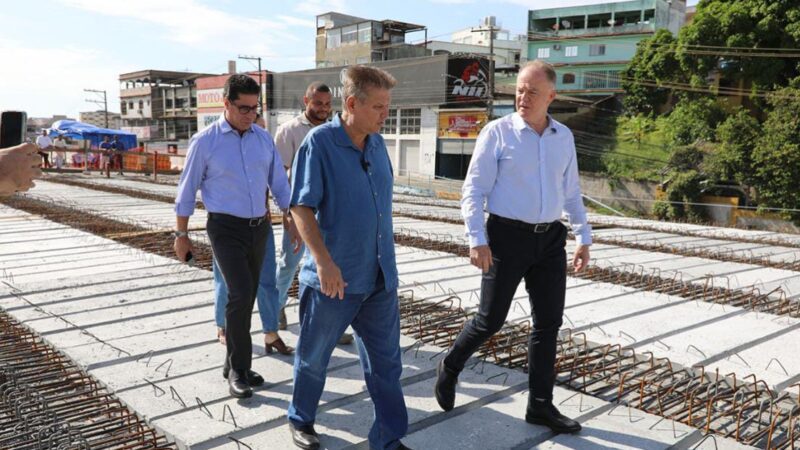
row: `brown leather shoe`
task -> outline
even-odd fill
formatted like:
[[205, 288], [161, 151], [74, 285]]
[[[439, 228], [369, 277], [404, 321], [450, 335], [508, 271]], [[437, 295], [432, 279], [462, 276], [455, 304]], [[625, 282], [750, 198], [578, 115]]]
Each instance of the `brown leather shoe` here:
[[270, 343], [267, 342], [265, 336], [265, 349], [267, 354], [271, 354], [275, 351], [282, 355], [290, 355], [294, 353], [294, 348], [286, 345], [280, 337]]

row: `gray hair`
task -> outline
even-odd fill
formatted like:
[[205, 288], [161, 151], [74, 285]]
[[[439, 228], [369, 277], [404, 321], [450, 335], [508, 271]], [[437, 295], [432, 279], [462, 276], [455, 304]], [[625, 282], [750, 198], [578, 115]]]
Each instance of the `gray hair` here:
[[361, 65], [355, 65], [347, 68], [343, 74], [343, 81], [342, 100], [344, 104], [349, 96], [355, 96], [359, 101], [364, 101], [367, 96], [367, 90], [370, 88], [376, 88], [390, 90], [396, 85], [396, 79], [386, 71], [379, 68]]
[[539, 59], [529, 61], [521, 67], [518, 73], [521, 74], [526, 70], [538, 70], [544, 73], [548, 80], [555, 86], [557, 78], [556, 72], [552, 64]]

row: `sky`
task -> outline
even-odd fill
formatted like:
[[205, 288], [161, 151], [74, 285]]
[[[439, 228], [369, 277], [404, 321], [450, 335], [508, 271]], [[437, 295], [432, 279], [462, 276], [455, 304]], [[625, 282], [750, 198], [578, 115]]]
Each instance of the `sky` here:
[[[83, 89], [107, 90], [109, 111], [119, 112], [119, 74], [147, 69], [187, 71], [218, 74], [227, 72], [227, 61], [242, 55], [262, 56], [262, 69], [279, 72], [314, 68], [315, 15], [334, 11], [374, 20], [392, 19], [428, 26], [428, 39], [449, 40], [452, 32], [478, 25], [484, 16], [495, 15], [499, 25], [515, 34], [525, 34], [528, 9], [607, 3], [615, 0], [414, 0], [392, 1], [358, 0], [110, 0], [5, 0], [0, 13], [0, 110], [25, 110], [29, 117], [48, 117], [61, 113], [77, 119], [78, 112], [103, 109], [86, 99], [97, 100], [102, 97]], [[256, 70], [256, 63], [238, 59], [238, 70]], [[407, 42], [423, 41], [423, 32], [407, 35]], [[696, 4], [698, 0], [689, 0], [688, 5]]]

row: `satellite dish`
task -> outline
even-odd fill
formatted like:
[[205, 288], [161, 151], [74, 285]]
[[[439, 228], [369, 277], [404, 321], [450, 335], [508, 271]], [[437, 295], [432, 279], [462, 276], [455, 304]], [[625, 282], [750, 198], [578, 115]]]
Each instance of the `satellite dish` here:
[[614, 26], [615, 22], [615, 20], [613, 19], [609, 19], [607, 22], [609, 26]]
[[568, 20], [562, 20], [562, 22], [561, 23], [564, 28], [567, 29], [571, 28], [571, 22]]

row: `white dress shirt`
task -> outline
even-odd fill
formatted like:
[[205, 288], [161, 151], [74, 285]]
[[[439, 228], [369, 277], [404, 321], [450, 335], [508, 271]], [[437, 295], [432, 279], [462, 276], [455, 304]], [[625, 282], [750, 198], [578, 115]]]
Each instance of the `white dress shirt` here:
[[591, 233], [581, 195], [576, 153], [573, 135], [567, 127], [548, 116], [548, 126], [541, 135], [528, 126], [519, 114], [512, 113], [485, 125], [478, 138], [463, 187], [461, 207], [471, 248], [487, 244], [484, 215], [484, 200], [488, 212], [495, 215], [528, 223], [545, 223], [555, 221], [566, 215], [579, 245], [591, 245]]

